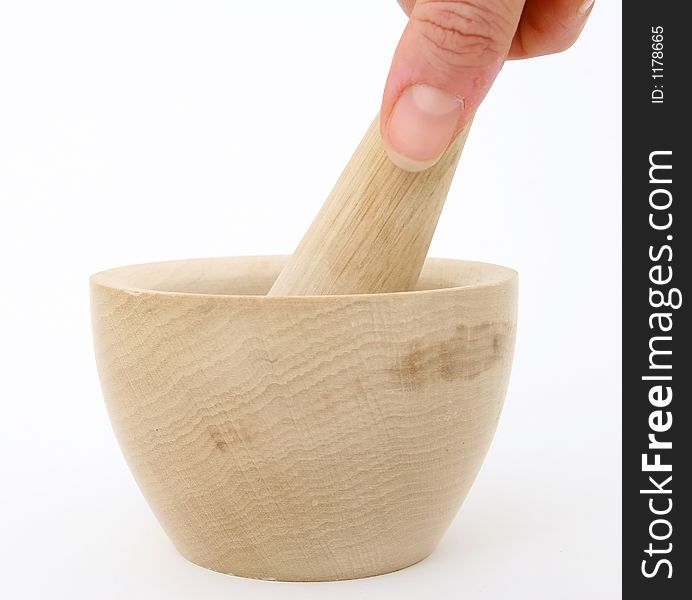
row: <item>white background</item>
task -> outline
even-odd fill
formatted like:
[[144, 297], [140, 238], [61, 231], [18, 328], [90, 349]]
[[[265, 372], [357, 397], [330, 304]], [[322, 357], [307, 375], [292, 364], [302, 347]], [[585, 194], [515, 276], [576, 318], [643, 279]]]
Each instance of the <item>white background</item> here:
[[424, 562], [397, 573], [364, 580], [323, 584], [290, 584], [247, 580], [206, 571], [180, 559], [151, 514], [120, 454], [106, 416], [92, 357], [87, 280], [91, 272], [126, 263], [199, 256], [291, 253], [377, 111], [390, 57], [406, 20], [393, 0], [265, 2], [122, 0], [118, 2], [0, 0], [0, 359], [0, 598], [139, 599], [388, 598], [607, 599], [620, 596], [620, 24], [620, 2], [597, 2], [581, 40], [566, 54], [507, 65], [477, 117], [431, 250], [432, 255], [486, 260], [515, 267], [521, 275], [520, 318], [515, 365], [503, 417], [487, 460], [466, 502], [438, 549]]

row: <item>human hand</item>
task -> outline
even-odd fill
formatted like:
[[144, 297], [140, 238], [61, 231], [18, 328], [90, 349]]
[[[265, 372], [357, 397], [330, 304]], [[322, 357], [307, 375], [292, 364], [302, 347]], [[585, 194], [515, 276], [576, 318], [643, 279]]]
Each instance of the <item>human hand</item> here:
[[408, 171], [421, 171], [435, 164], [481, 103], [506, 59], [526, 58], [560, 52], [570, 47], [579, 37], [595, 0], [397, 0], [410, 18], [397, 48], [385, 87], [380, 118], [381, 135], [388, 153], [394, 163]]

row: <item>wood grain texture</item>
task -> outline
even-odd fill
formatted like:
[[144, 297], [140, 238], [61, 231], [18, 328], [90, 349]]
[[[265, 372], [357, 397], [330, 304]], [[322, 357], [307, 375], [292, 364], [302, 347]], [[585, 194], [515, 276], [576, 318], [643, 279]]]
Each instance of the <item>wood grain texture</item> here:
[[465, 128], [436, 165], [421, 173], [412, 173], [401, 170], [388, 159], [379, 132], [379, 116], [367, 132], [323, 206], [268, 294], [278, 296], [392, 292], [413, 290], [419, 276], [453, 177], [470, 125]]
[[264, 296], [287, 259], [279, 257], [192, 260], [125, 267], [94, 275], [91, 280], [92, 319], [98, 369], [110, 418], [125, 457], [148, 503], [178, 550], [192, 562], [221, 572], [263, 579], [314, 581], [364, 577], [399, 569], [423, 559], [434, 549], [467, 494], [485, 455], [499, 419], [512, 360], [516, 318], [517, 278], [511, 269], [478, 263], [428, 258], [417, 291], [393, 294], [298, 297]]

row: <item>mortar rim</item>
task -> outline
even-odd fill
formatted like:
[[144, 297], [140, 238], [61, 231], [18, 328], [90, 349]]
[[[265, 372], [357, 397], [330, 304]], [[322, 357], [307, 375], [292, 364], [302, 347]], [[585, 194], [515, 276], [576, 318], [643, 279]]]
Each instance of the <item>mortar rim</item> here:
[[108, 277], [117, 277], [117, 272], [154, 265], [169, 265], [173, 263], [187, 263], [233, 259], [289, 259], [288, 255], [277, 255], [244, 255], [188, 258], [136, 263], [118, 266], [96, 272], [89, 277], [90, 285], [119, 291], [136, 295], [147, 294], [152, 296], [200, 298], [262, 300], [268, 302], [305, 301], [324, 301], [368, 299], [406, 298], [432, 294], [447, 294], [455, 292], [499, 287], [518, 280], [519, 273], [513, 268], [491, 262], [441, 257], [427, 257], [425, 261], [463, 263], [496, 269], [503, 275], [497, 278], [465, 285], [428, 289], [391, 292], [323, 295], [288, 296], [270, 296], [258, 294], [236, 294], [185, 292], [153, 289], [128, 285], [119, 285], [113, 281], [108, 281]]

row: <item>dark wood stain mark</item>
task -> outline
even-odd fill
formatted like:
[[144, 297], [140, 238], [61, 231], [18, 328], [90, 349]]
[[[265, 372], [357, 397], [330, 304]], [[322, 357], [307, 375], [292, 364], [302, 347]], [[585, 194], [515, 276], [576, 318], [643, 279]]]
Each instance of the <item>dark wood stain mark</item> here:
[[256, 432], [244, 427], [240, 427], [238, 423], [223, 422], [219, 424], [214, 424], [207, 426], [207, 430], [212, 442], [219, 451], [225, 452], [233, 447], [240, 448], [253, 443], [256, 437]]
[[209, 425], [207, 429], [212, 441], [217, 449], [222, 452], [225, 452], [228, 448], [228, 444], [223, 433], [219, 427], [214, 425]]
[[511, 324], [504, 322], [494, 322], [474, 326], [458, 325], [452, 338], [433, 342], [416, 342], [400, 357], [392, 368], [388, 369], [388, 373], [406, 389], [419, 390], [437, 381], [471, 380], [491, 368], [511, 350], [511, 342], [514, 332]]

